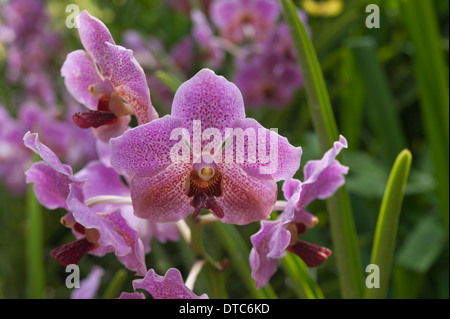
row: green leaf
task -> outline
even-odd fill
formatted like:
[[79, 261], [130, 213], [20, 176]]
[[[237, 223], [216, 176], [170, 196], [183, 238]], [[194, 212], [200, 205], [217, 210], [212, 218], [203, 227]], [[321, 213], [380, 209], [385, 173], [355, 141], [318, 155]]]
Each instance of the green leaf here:
[[428, 216], [425, 216], [418, 221], [416, 226], [408, 235], [403, 244], [398, 251], [397, 256], [396, 263], [401, 266], [415, 272], [422, 273], [426, 273], [434, 263], [442, 252], [445, 246], [445, 232], [441, 223], [440, 224], [432, 214]]
[[118, 298], [123, 290], [123, 287], [127, 278], [127, 271], [124, 269], [119, 269], [114, 275], [110, 282], [106, 288], [104, 293], [103, 295], [103, 299], [113, 299]]
[[377, 265], [380, 270], [380, 288], [366, 288], [366, 298], [374, 299], [375, 298], [386, 298], [390, 280], [398, 226], [404, 194], [404, 190], [409, 172], [411, 163], [411, 153], [407, 150], [403, 150], [397, 157], [392, 168], [385, 191], [378, 218], [371, 256], [371, 264]]
[[27, 282], [27, 298], [40, 299], [45, 298], [45, 273], [43, 241], [43, 230], [42, 209], [34, 194], [33, 187], [30, 183], [27, 190], [26, 199], [26, 220], [27, 224], [26, 239], [26, 260]]
[[324, 299], [324, 296], [319, 286], [311, 277], [309, 273], [306, 264], [297, 256], [289, 253], [282, 259], [281, 264], [285, 271], [292, 280], [291, 282], [296, 290], [299, 297], [309, 299]]
[[156, 77], [169, 87], [170, 90], [174, 93], [175, 93], [182, 82], [177, 78], [175, 76], [171, 75], [168, 73], [161, 70], [158, 70], [155, 74]]
[[[339, 136], [328, 93], [319, 63], [311, 41], [297, 13], [297, 9], [291, 0], [281, 0], [284, 17], [289, 27], [292, 39], [296, 50], [299, 63], [304, 79], [306, 94], [314, 128], [317, 135], [322, 152], [326, 152], [337, 141]], [[333, 197], [329, 198], [326, 202], [330, 218], [332, 240], [338, 268], [342, 297], [347, 298], [362, 298], [364, 291], [362, 269], [355, 227], [348, 193], [344, 185], [336, 193]]]
[[368, 101], [368, 115], [369, 122], [376, 136], [378, 142], [388, 163], [394, 160], [399, 152], [406, 147], [405, 137], [401, 128], [402, 127], [395, 102], [389, 87], [389, 82], [381, 66], [376, 57], [376, 48], [375, 40], [371, 37], [367, 36], [363, 37], [353, 38], [347, 41], [347, 46], [351, 48], [354, 56], [358, 72], [364, 84], [365, 88], [366, 97]]
[[401, 11], [414, 48], [413, 64], [419, 91], [421, 112], [425, 133], [430, 147], [431, 155], [434, 166], [434, 172], [438, 185], [437, 190], [440, 202], [441, 215], [447, 235], [447, 244], [448, 246], [449, 225], [449, 111], [448, 67], [441, 44], [436, 14], [433, 5], [434, 1], [412, 0], [407, 1], [401, 0]]

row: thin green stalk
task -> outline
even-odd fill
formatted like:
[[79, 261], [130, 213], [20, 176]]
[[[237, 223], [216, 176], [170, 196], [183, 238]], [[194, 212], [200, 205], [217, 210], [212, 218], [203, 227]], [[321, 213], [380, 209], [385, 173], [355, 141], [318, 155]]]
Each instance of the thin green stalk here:
[[26, 263], [27, 279], [26, 290], [28, 298], [37, 299], [41, 299], [45, 298], [45, 273], [44, 260], [43, 237], [43, 229], [42, 212], [41, 207], [34, 194], [33, 186], [29, 184], [26, 196], [26, 219], [27, 223], [26, 240]]
[[196, 258], [206, 260], [206, 263], [203, 269], [206, 273], [207, 282], [208, 286], [209, 284], [211, 297], [215, 299], [224, 299], [228, 296], [223, 278], [223, 273], [221, 272], [219, 263], [213, 260], [210, 256], [205, 249], [203, 241], [203, 226], [199, 226], [192, 218], [188, 217], [186, 220], [188, 224], [191, 231], [191, 238], [190, 247], [193, 253]]
[[413, 63], [419, 92], [421, 112], [424, 123], [423, 124], [430, 150], [434, 168], [434, 173], [438, 184], [437, 189], [440, 202], [441, 215], [447, 234], [447, 244], [448, 246], [449, 225], [449, 110], [448, 68], [441, 45], [436, 13], [433, 7], [433, 1], [412, 0], [408, 1], [401, 1], [403, 18], [414, 47]]
[[[327, 90], [317, 57], [310, 39], [304, 27], [297, 14], [297, 10], [291, 0], [281, 0], [284, 17], [289, 26], [304, 79], [306, 93], [314, 127], [319, 140], [320, 147], [323, 152], [327, 151], [338, 138], [339, 134], [331, 106]], [[334, 253], [336, 257], [342, 297], [347, 298], [362, 298], [364, 292], [362, 267], [359, 253], [358, 242], [349, 197], [345, 187], [339, 189], [335, 195], [326, 201], [329, 214]]]
[[311, 277], [308, 272], [308, 269], [306, 265], [300, 258], [296, 256], [291, 254], [287, 254], [281, 261], [281, 265], [285, 271], [292, 280], [292, 283], [296, 290], [299, 297], [309, 299], [323, 299], [325, 298], [320, 287], [317, 284]]
[[156, 77], [169, 87], [170, 90], [174, 93], [176, 92], [178, 88], [181, 84], [180, 80], [176, 77], [164, 71], [160, 70], [158, 70], [155, 74]]
[[372, 251], [371, 258], [371, 264], [377, 265], [380, 270], [380, 277], [379, 288], [366, 288], [366, 298], [375, 299], [382, 299], [387, 297], [395, 248], [398, 225], [400, 217], [401, 209], [403, 200], [404, 190], [409, 172], [412, 158], [409, 150], [403, 150], [397, 157], [392, 168], [387, 184], [379, 213]]
[[374, 39], [370, 36], [353, 38], [347, 42], [353, 53], [358, 72], [364, 84], [366, 96], [368, 100], [368, 109], [370, 124], [380, 144], [388, 164], [395, 159], [400, 151], [406, 147], [406, 139], [402, 130], [402, 126], [392, 94], [388, 85], [389, 82], [380, 64], [377, 60], [376, 53], [377, 47]]
[[106, 288], [102, 298], [105, 299], [113, 299], [118, 298], [123, 290], [123, 288], [127, 278], [127, 273], [125, 269], [119, 269], [114, 275], [110, 282]]

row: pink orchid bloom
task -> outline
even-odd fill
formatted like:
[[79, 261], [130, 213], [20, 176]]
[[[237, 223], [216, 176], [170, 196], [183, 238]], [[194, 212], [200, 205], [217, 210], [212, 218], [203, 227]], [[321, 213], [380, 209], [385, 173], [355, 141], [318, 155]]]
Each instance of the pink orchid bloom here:
[[120, 135], [128, 128], [131, 113], [135, 115], [139, 124], [143, 124], [159, 117], [152, 105], [145, 75], [143, 70], [134, 57], [132, 51], [116, 44], [106, 26], [96, 18], [84, 11], [79, 14], [77, 21], [80, 39], [85, 49], [72, 52], [68, 55], [61, 69], [61, 74], [64, 78], [66, 87], [76, 100], [90, 109], [86, 112], [75, 113], [73, 119], [76, 124], [83, 128], [93, 127], [97, 138], [106, 141], [110, 138]]
[[309, 161], [304, 168], [304, 182], [294, 179], [287, 180], [283, 185], [283, 192], [288, 201], [282, 214], [275, 221], [262, 221], [260, 230], [250, 238], [253, 245], [250, 255], [250, 264], [252, 271], [252, 277], [255, 281], [257, 289], [266, 285], [277, 268], [277, 260], [283, 258], [288, 250], [297, 255], [310, 267], [315, 267], [320, 265], [331, 255], [331, 251], [324, 247], [299, 239], [298, 236], [306, 231], [307, 227], [312, 227], [319, 221], [316, 217], [305, 210], [308, 204], [317, 199], [324, 199], [333, 195], [337, 189], [345, 183], [344, 175], [348, 174], [348, 167], [341, 165], [335, 158], [343, 148], [347, 148], [347, 141], [342, 135], [337, 143], [335, 142], [333, 148], [326, 152], [321, 160]]
[[[277, 181], [290, 178], [297, 172], [300, 164], [301, 148], [292, 146], [287, 139], [263, 127], [254, 119], [246, 118], [242, 95], [235, 85], [208, 69], [203, 69], [179, 87], [174, 98], [171, 115], [167, 115], [162, 118], [126, 131], [122, 136], [111, 139], [111, 165], [120, 173], [131, 178], [131, 198], [136, 216], [156, 222], [178, 221], [192, 213], [195, 218], [202, 209], [208, 209], [224, 223], [244, 224], [268, 218], [277, 197]], [[178, 149], [188, 152], [187, 160], [177, 161], [174, 157], [179, 154]], [[214, 140], [210, 142], [211, 136], [204, 138], [208, 131], [215, 131]], [[178, 131], [183, 136], [178, 141], [171, 136]], [[213, 154], [206, 144], [216, 142]], [[242, 148], [235, 147], [239, 140], [243, 141]], [[246, 139], [245, 133], [254, 133]]]
[[107, 204], [92, 206], [87, 206], [86, 201], [100, 195], [129, 196], [129, 190], [112, 168], [104, 166], [101, 162], [97, 161], [90, 162], [86, 167], [74, 175], [70, 166], [62, 163], [50, 149], [39, 141], [37, 134], [28, 133], [24, 137], [25, 145], [39, 155], [44, 160], [34, 164], [26, 173], [27, 183], [34, 183], [34, 191], [39, 202], [48, 209], [64, 208], [69, 211], [65, 216], [61, 218], [61, 223], [72, 230], [77, 239], [52, 250], [51, 255], [60, 263], [66, 266], [70, 264], [77, 264], [87, 252], [97, 256], [102, 256], [113, 251], [118, 259], [129, 269], [141, 275], [146, 274], [144, 238], [150, 240], [147, 234], [138, 233], [137, 225], [148, 222], [142, 220], [138, 222], [129, 205], [113, 205]]

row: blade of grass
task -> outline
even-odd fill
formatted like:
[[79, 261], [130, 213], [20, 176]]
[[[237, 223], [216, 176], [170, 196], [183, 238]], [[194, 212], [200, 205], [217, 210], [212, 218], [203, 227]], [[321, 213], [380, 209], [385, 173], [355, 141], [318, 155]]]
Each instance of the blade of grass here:
[[346, 138], [349, 144], [352, 148], [357, 149], [359, 145], [360, 141], [365, 91], [364, 90], [364, 86], [356, 69], [355, 61], [350, 49], [346, 47], [342, 49], [341, 59], [340, 80], [340, 87], [339, 87], [341, 103], [340, 109], [341, 115], [340, 120], [342, 132]]
[[41, 207], [34, 194], [33, 186], [29, 184], [26, 196], [26, 218], [27, 222], [26, 241], [26, 261], [27, 283], [26, 285], [27, 297], [33, 299], [41, 299], [45, 298], [45, 274], [43, 240], [43, 229], [42, 212]]
[[403, 200], [404, 190], [409, 172], [412, 158], [409, 150], [404, 150], [397, 157], [392, 168], [385, 191], [381, 205], [376, 228], [371, 257], [371, 264], [377, 265], [380, 270], [380, 284], [379, 288], [366, 288], [366, 293], [365, 297], [369, 299], [386, 299], [390, 280], [398, 226], [401, 210]]
[[407, 1], [401, 0], [402, 11], [404, 21], [414, 46], [413, 62], [420, 98], [420, 105], [424, 129], [430, 149], [434, 168], [434, 173], [438, 184], [437, 191], [439, 196], [441, 215], [447, 234], [447, 246], [449, 234], [449, 160], [449, 100], [448, 77], [448, 66], [445, 61], [444, 55], [441, 45], [439, 32], [437, 23], [438, 19], [434, 10], [432, 1], [411, 0]]
[[119, 269], [114, 275], [110, 282], [106, 288], [104, 293], [102, 297], [104, 299], [113, 299], [118, 298], [123, 290], [124, 285], [127, 279], [127, 271], [124, 269]]
[[300, 258], [292, 254], [288, 254], [282, 259], [281, 263], [282, 267], [291, 279], [292, 279], [292, 283], [296, 290], [299, 297], [309, 299], [325, 299], [321, 289], [317, 284], [311, 277], [308, 272], [307, 266]]
[[160, 70], [158, 70], [155, 74], [155, 76], [165, 84], [167, 85], [170, 90], [174, 93], [176, 92], [178, 88], [181, 84], [181, 81], [177, 78], [164, 71]]
[[405, 137], [401, 127], [401, 123], [393, 97], [388, 86], [389, 82], [381, 66], [376, 57], [376, 45], [375, 41], [371, 36], [353, 38], [346, 42], [347, 46], [351, 48], [355, 61], [358, 72], [364, 84], [366, 96], [368, 100], [368, 108], [370, 123], [378, 141], [381, 145], [382, 152], [388, 163], [392, 162], [397, 156], [400, 151], [406, 147]]
[[[312, 120], [319, 142], [322, 151], [324, 152], [331, 148], [334, 142], [338, 140], [338, 131], [324, 80], [317, 57], [310, 39], [303, 25], [298, 16], [296, 8], [291, 0], [281, 0], [284, 17], [289, 27], [304, 79], [307, 98], [311, 113]], [[363, 276], [357, 237], [348, 193], [344, 185], [337, 192], [333, 197], [329, 198], [326, 202], [330, 218], [331, 233], [338, 269], [342, 298], [362, 298], [364, 293]]]

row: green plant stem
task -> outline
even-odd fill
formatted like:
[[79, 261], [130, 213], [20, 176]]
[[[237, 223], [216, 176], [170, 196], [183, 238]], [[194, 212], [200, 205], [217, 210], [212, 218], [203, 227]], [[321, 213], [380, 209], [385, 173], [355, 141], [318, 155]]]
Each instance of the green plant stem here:
[[368, 100], [368, 108], [370, 123], [380, 145], [383, 151], [382, 153], [385, 157], [388, 163], [392, 162], [397, 156], [400, 151], [406, 147], [406, 139], [402, 130], [402, 126], [392, 94], [388, 85], [389, 82], [381, 66], [376, 57], [376, 52], [377, 48], [374, 38], [366, 36], [354, 38], [346, 42], [351, 49], [353, 53], [358, 72], [365, 86], [365, 93]]
[[123, 290], [123, 287], [126, 281], [127, 277], [127, 273], [125, 269], [119, 269], [114, 275], [110, 282], [106, 288], [102, 298], [105, 299], [113, 299], [118, 298]]
[[292, 280], [292, 283], [300, 298], [313, 299], [324, 299], [324, 296], [320, 288], [313, 280], [309, 274], [308, 269], [305, 263], [297, 256], [288, 253], [281, 261], [281, 265], [285, 271]]
[[[296, 51], [299, 63], [304, 79], [306, 95], [311, 112], [313, 125], [319, 141], [320, 147], [323, 152], [328, 150], [338, 138], [339, 134], [331, 106], [328, 94], [318, 60], [310, 39], [303, 25], [298, 16], [296, 8], [291, 0], [281, 0], [284, 17], [289, 27]], [[329, 214], [334, 253], [336, 257], [340, 283], [342, 298], [362, 298], [364, 293], [363, 276], [358, 244], [349, 197], [345, 187], [341, 187], [334, 196], [326, 201]]]
[[441, 44], [436, 14], [433, 7], [433, 1], [412, 0], [406, 1], [402, 0], [401, 5], [404, 21], [414, 46], [413, 64], [419, 91], [421, 112], [424, 129], [429, 145], [434, 168], [434, 173], [438, 184], [437, 191], [440, 203], [441, 214], [447, 234], [447, 246], [449, 234], [449, 118], [448, 66], [445, 59]]
[[191, 217], [187, 217], [186, 221], [191, 231], [191, 238], [190, 247], [196, 259], [203, 259], [207, 261], [203, 268], [206, 273], [207, 283], [209, 285], [211, 293], [210, 297], [217, 299], [223, 299], [227, 298], [227, 293], [224, 282], [223, 275], [221, 268], [219, 263], [213, 260], [210, 255], [206, 252], [203, 241], [203, 226], [198, 225]]
[[366, 298], [375, 299], [386, 299], [390, 280], [398, 226], [401, 210], [403, 200], [404, 190], [409, 172], [412, 158], [411, 153], [407, 150], [403, 150], [397, 157], [392, 168], [385, 191], [380, 209], [373, 245], [371, 259], [371, 264], [377, 265], [380, 270], [380, 288], [366, 288]]
[[27, 282], [27, 297], [34, 299], [41, 299], [45, 298], [45, 271], [44, 260], [43, 237], [43, 224], [41, 207], [34, 194], [33, 186], [29, 184], [26, 197], [26, 219], [27, 223], [26, 240], [26, 260]]

